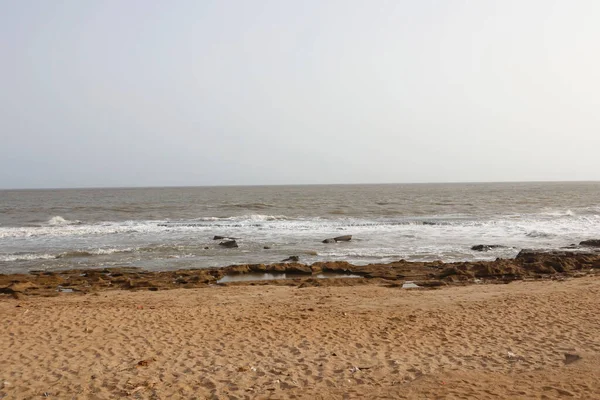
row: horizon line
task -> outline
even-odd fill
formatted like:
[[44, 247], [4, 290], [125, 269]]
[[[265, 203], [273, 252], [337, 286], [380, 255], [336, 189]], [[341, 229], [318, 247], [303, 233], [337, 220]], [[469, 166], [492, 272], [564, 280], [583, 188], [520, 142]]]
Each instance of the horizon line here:
[[493, 184], [526, 183], [600, 183], [600, 180], [530, 180], [518, 181], [507, 180], [505, 181], [467, 181], [407, 182], [387, 182], [367, 183], [363, 182], [357, 183], [309, 183], [269, 184], [232, 184], [210, 185], [167, 185], [157, 186], [153, 185], [149, 186], [85, 186], [63, 187], [26, 187], [0, 188], [0, 191], [6, 191], [67, 190], [102, 190], [111, 189], [115, 190], [122, 189], [136, 189], [191, 188], [220, 188], [243, 187], [274, 187], [297, 186], [347, 186], [390, 185], [426, 185], [463, 184]]

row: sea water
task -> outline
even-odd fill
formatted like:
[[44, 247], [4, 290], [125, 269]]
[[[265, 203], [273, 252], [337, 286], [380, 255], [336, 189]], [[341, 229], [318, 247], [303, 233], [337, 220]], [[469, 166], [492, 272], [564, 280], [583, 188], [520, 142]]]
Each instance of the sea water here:
[[[296, 254], [304, 264], [318, 261], [341, 260], [361, 264], [399, 260], [432, 261], [488, 260], [514, 257], [521, 248], [555, 249], [592, 238], [600, 238], [600, 182], [578, 182], [574, 183], [503, 183], [269, 186], [102, 189], [30, 190], [0, 190], [0, 273], [77, 268], [101, 268], [119, 266], [135, 266], [151, 270], [212, 267], [243, 263], [273, 263]], [[223, 248], [213, 239], [215, 235], [236, 237], [239, 248]], [[342, 235], [352, 235], [352, 241], [324, 244], [321, 240]], [[470, 250], [476, 244], [490, 244], [503, 246], [484, 252]]]

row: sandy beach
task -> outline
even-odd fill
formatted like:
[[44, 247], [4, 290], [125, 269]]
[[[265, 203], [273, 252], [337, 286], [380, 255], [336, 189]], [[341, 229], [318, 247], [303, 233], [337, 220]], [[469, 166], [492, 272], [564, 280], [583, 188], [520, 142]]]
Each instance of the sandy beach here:
[[437, 290], [409, 290], [372, 284], [342, 287], [237, 286], [133, 292], [118, 290], [88, 294], [62, 293], [55, 297], [29, 297], [19, 300], [4, 296], [0, 302], [1, 315], [0, 346], [2, 365], [0, 372], [0, 398], [75, 398], [79, 399], [138, 398], [217, 398], [221, 399], [286, 398], [413, 398], [417, 399], [504, 398], [599, 398], [600, 326], [600, 280], [596, 276], [543, 281], [516, 281], [511, 283], [445, 287]]
[[300, 400], [406, 399], [427, 400], [600, 399], [600, 54], [600, 1], [468, 1], [0, 1], [0, 171], [0, 400], [106, 400], [119, 399]]

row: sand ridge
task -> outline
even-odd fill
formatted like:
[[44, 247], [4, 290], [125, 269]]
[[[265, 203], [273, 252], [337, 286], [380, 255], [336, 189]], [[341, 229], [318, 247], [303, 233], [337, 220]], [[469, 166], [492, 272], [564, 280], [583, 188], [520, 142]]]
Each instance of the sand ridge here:
[[[234, 286], [147, 292], [108, 291], [93, 295], [64, 294], [50, 298], [7, 299], [0, 301], [2, 328], [0, 335], [0, 352], [3, 356], [0, 372], [0, 398], [75, 398], [79, 399], [138, 398], [212, 398], [227, 399], [282, 398], [562, 398], [600, 398], [600, 316], [596, 311], [600, 303], [600, 279], [587, 277], [560, 281], [515, 282], [505, 285], [476, 285], [430, 290], [406, 290], [375, 285], [340, 287]], [[565, 353], [580, 355], [581, 360], [565, 365]]]

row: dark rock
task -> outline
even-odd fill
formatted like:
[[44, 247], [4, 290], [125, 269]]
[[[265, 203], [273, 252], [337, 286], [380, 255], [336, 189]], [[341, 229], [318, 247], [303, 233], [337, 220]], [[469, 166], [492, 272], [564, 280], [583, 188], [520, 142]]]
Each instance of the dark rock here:
[[533, 249], [523, 249], [519, 251], [515, 258], [517, 260], [521, 259], [525, 259], [529, 258], [534, 257], [540, 252]]
[[447, 283], [442, 281], [436, 280], [429, 280], [427, 281], [420, 281], [414, 282], [417, 286], [424, 287], [438, 287], [445, 286], [448, 284]]
[[341, 241], [350, 241], [352, 239], [352, 235], [342, 235], [344, 236], [335, 237], [334, 239], [336, 242]]
[[263, 249], [268, 250], [272, 248], [269, 246], [264, 246]]
[[329, 238], [322, 241], [322, 243], [334, 243], [340, 241], [349, 241], [352, 239], [352, 235], [344, 235], [342, 236], [341, 236], [333, 238]]
[[152, 358], [148, 359], [142, 360], [137, 363], [137, 367], [146, 367], [152, 363], [156, 361], [156, 359], [155, 358]]
[[600, 264], [600, 254], [589, 252], [550, 251], [521, 250], [515, 260], [525, 272], [532, 272], [540, 274], [569, 273], [582, 270], [588, 270]]
[[282, 262], [298, 262], [299, 260], [299, 256], [291, 256], [286, 259], [282, 260]]
[[575, 244], [570, 244], [570, 245], [562, 247], [560, 248], [563, 249], [575, 249], [579, 248], [579, 246]]
[[222, 240], [226, 239], [231, 240], [235, 240], [239, 238], [237, 238], [226, 236], [215, 235], [213, 238], [213, 240]]
[[581, 356], [580, 356], [576, 354], [565, 353], [565, 358], [564, 363], [566, 364], [570, 364], [577, 361], [581, 359]]
[[497, 245], [484, 245], [480, 244], [482, 245], [476, 245], [471, 247], [471, 250], [476, 251], [488, 251], [495, 248], [500, 248], [505, 246]]
[[207, 246], [205, 246], [204, 249], [209, 249], [209, 247]]
[[239, 247], [236, 241], [237, 240], [228, 240], [230, 241], [220, 242], [219, 245], [228, 248], [235, 248]]
[[600, 247], [600, 239], [595, 239], [591, 240], [587, 240], [580, 242], [581, 247], [582, 246], [591, 247]]

